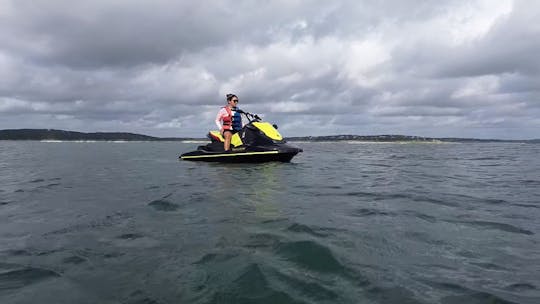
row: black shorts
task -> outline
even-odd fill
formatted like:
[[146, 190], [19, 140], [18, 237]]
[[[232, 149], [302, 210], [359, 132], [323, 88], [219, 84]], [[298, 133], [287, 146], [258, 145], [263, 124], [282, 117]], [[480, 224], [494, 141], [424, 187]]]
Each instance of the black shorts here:
[[224, 129], [223, 134], [226, 132], [229, 132], [233, 134], [240, 132], [237, 130], [225, 130]]

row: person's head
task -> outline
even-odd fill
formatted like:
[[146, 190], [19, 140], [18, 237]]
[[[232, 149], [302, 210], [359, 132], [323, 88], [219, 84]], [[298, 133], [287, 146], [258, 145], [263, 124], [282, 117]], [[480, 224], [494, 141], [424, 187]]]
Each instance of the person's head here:
[[226, 97], [227, 103], [232, 107], [236, 107], [237, 103], [238, 103], [238, 97], [236, 95], [232, 94], [227, 94]]

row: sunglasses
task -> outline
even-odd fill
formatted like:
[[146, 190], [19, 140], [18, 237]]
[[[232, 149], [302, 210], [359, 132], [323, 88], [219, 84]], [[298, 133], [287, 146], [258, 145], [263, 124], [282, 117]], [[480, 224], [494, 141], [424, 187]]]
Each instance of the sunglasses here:
[[230, 100], [233, 102], [238, 103], [239, 100]]

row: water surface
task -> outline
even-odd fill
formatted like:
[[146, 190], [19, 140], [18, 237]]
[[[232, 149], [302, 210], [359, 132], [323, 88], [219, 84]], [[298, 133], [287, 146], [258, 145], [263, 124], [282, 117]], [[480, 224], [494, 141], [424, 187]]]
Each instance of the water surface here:
[[81, 143], [0, 142], [0, 303], [207, 303], [540, 303], [540, 145], [511, 143], [425, 144], [325, 143], [295, 143], [306, 151], [294, 158], [292, 163], [244, 164], [217, 164], [177, 161], [178, 154], [194, 148], [198, 144], [173, 142]]

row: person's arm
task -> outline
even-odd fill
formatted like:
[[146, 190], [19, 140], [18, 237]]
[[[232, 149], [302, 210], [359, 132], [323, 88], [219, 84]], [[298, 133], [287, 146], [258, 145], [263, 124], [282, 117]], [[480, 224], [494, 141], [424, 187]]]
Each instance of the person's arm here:
[[216, 125], [221, 132], [222, 126], [221, 122], [222, 118], [222, 110], [224, 109], [221, 109], [218, 113], [215, 120]]

